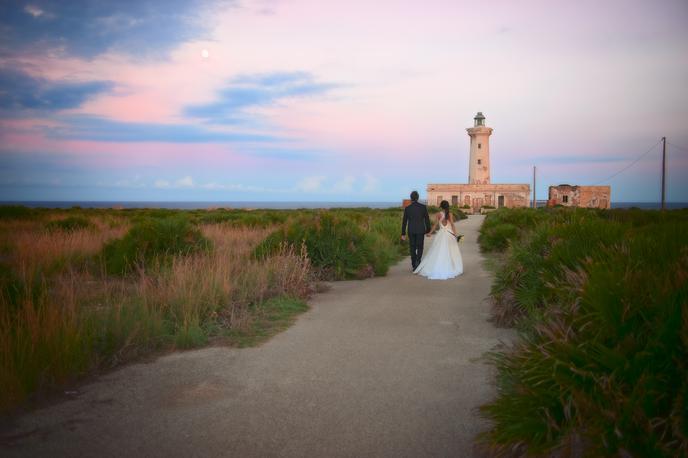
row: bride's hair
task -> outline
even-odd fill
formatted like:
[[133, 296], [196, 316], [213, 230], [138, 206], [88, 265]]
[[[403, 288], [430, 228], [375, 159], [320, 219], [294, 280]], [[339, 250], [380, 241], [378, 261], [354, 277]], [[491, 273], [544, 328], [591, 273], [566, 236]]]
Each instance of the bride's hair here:
[[442, 202], [441, 200], [440, 207], [443, 209], [445, 218], [447, 221], [449, 218], [449, 205], [448, 201], [444, 200]]

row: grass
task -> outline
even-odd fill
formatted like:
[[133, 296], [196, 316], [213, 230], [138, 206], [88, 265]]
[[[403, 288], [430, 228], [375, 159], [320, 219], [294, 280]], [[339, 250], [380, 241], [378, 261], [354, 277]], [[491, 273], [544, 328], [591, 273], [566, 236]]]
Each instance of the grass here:
[[498, 211], [491, 212], [490, 217], [486, 219], [481, 227], [478, 240], [482, 250], [487, 252], [492, 251], [502, 252], [506, 250], [511, 242], [519, 238], [523, 233], [528, 231], [545, 218], [544, 213], [537, 210], [528, 208], [520, 209], [511, 209], [503, 208]]
[[298, 298], [286, 297], [277, 297], [253, 306], [254, 310], [253, 317], [249, 325], [241, 329], [230, 329], [224, 335], [230, 344], [240, 347], [246, 347], [255, 346], [267, 340], [273, 335], [286, 329], [291, 325], [300, 314], [308, 310], [308, 305], [302, 300]]
[[187, 255], [202, 250], [210, 250], [210, 241], [202, 235], [200, 230], [186, 217], [179, 215], [160, 218], [146, 218], [137, 220], [123, 238], [114, 240], [104, 246], [102, 253], [103, 261], [108, 273], [121, 275], [130, 273], [136, 269], [151, 263], [163, 263], [168, 262], [176, 256]]
[[[682, 456], [688, 451], [688, 243], [684, 240], [688, 229], [688, 212], [643, 212], [554, 209], [538, 211], [538, 216], [498, 211], [487, 216], [488, 228], [523, 220], [530, 226], [509, 239], [493, 285], [494, 319], [502, 324], [518, 327], [520, 337], [512, 348], [491, 353], [489, 357], [498, 370], [498, 398], [482, 407], [483, 414], [493, 422], [493, 427], [481, 439], [496, 455], [513, 456], [557, 454], [599, 456]], [[484, 251], [498, 252], [502, 244], [494, 238], [482, 239]]]
[[[401, 217], [400, 209], [383, 210], [355, 209], [324, 211], [305, 210], [289, 211], [216, 209], [187, 211], [156, 209], [126, 210], [79, 209], [57, 210], [0, 207], [0, 387], [0, 412], [8, 412], [39, 394], [47, 394], [96, 371], [107, 369], [159, 350], [194, 348], [218, 341], [237, 346], [256, 345], [288, 326], [307, 307], [305, 302], [326, 270], [321, 265], [336, 265], [328, 258], [341, 255], [347, 270], [345, 251], [317, 251], [324, 247], [349, 248], [356, 245], [365, 255], [358, 266], [368, 275], [381, 275], [400, 257], [403, 247], [398, 241]], [[277, 239], [275, 235], [298, 230], [298, 223], [305, 226], [309, 244], [300, 237]], [[256, 257], [256, 249], [270, 239], [270, 250]], [[318, 230], [326, 220], [332, 222], [327, 231]]]
[[89, 220], [83, 217], [79, 216], [70, 216], [63, 219], [55, 220], [51, 221], [46, 224], [46, 228], [50, 231], [60, 230], [63, 231], [74, 231], [79, 230], [90, 229], [95, 227]]
[[387, 214], [369, 214], [347, 210], [321, 212], [311, 216], [302, 216], [292, 220], [274, 232], [257, 247], [255, 253], [257, 257], [269, 256], [283, 244], [303, 245], [320, 278], [337, 280], [353, 278], [364, 278], [376, 275], [385, 275], [390, 265], [400, 259], [404, 248], [399, 238], [400, 229], [399, 212]]

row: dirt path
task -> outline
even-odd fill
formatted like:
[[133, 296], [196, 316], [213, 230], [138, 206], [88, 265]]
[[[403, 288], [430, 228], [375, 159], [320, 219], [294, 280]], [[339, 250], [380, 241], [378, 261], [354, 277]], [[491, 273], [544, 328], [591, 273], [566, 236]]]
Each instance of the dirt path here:
[[461, 244], [465, 275], [449, 281], [432, 281], [412, 275], [408, 259], [391, 269], [387, 277], [368, 280], [335, 283], [331, 290], [312, 299], [312, 307], [293, 327], [256, 349], [213, 348], [173, 354], [150, 363], [127, 366], [83, 387], [74, 399], [22, 416], [0, 445], [0, 456], [122, 456], [171, 457], [249, 456], [372, 457], [472, 456], [474, 435], [485, 427], [474, 409], [493, 395], [489, 368], [474, 359], [512, 335], [508, 331], [497, 329], [487, 322], [489, 307], [485, 301], [492, 278], [483, 268], [475, 237], [483, 218], [475, 215], [457, 226], [467, 239]]

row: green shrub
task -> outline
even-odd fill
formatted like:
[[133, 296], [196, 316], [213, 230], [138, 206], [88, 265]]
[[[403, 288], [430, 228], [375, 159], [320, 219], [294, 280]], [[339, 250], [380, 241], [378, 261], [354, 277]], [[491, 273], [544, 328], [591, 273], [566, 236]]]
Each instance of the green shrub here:
[[367, 259], [369, 255], [369, 244], [365, 243], [365, 233], [356, 223], [349, 218], [338, 216], [331, 212], [323, 212], [315, 218], [302, 217], [294, 221], [272, 234], [256, 248], [256, 254], [260, 256], [266, 256], [273, 253], [285, 242], [298, 246], [304, 243], [312, 263], [322, 271], [326, 277], [335, 279], [352, 278], [361, 274], [367, 265]]
[[26, 302], [39, 302], [40, 298], [46, 294], [46, 286], [45, 282], [41, 281], [41, 272], [37, 272], [25, 279], [15, 270], [4, 263], [0, 263], [0, 299], [1, 303], [9, 314], [13, 316], [22, 306]]
[[519, 234], [519, 230], [516, 225], [509, 223], [503, 223], [501, 224], [491, 225], [485, 229], [480, 231], [479, 240], [480, 246], [483, 251], [496, 251], [500, 252], [505, 250], [509, 246], [509, 242], [517, 238]]
[[498, 397], [481, 409], [494, 425], [481, 439], [498, 454], [545, 456], [553, 451], [579, 448], [586, 456], [681, 456], [688, 448], [688, 248], [685, 238], [688, 224], [680, 214], [662, 215], [658, 212], [613, 218], [595, 211], [558, 210], [544, 213], [548, 219], [513, 244], [495, 280], [492, 294], [503, 295], [524, 318], [520, 322], [520, 338], [512, 348], [491, 353], [489, 358], [498, 370]]
[[213, 224], [225, 223], [245, 227], [266, 227], [284, 223], [290, 215], [287, 211], [257, 210], [214, 210], [212, 211], [205, 211], [197, 215], [198, 221], [202, 223]]
[[393, 245], [387, 242], [382, 234], [374, 232], [369, 232], [365, 237], [363, 242], [365, 246], [364, 253], [367, 253], [367, 260], [375, 276], [382, 276], [386, 275], [391, 265], [399, 258], [399, 254]]
[[[455, 206], [451, 206], [450, 209], [454, 217], [455, 221], [458, 221], [469, 218], [462, 210]], [[434, 206], [428, 206], [428, 210], [431, 220], [431, 224], [433, 221], [432, 215], [433, 215], [442, 211], [440, 207]]]
[[95, 227], [87, 218], [80, 216], [70, 216], [60, 220], [49, 221], [46, 225], [46, 229], [50, 231], [62, 231], [69, 232], [74, 231], [94, 228]]
[[478, 241], [482, 250], [487, 252], [494, 251], [500, 252], [505, 250], [511, 242], [519, 238], [525, 231], [533, 228], [540, 222], [547, 219], [548, 215], [544, 212], [528, 208], [513, 209], [501, 208], [493, 212], [490, 212], [486, 217], [480, 229], [480, 233]]
[[261, 258], [276, 252], [282, 244], [287, 243], [298, 247], [304, 243], [313, 266], [319, 269], [322, 277], [330, 279], [362, 278], [373, 275], [384, 275], [391, 264], [399, 259], [402, 247], [399, 239], [401, 218], [399, 213], [382, 216], [378, 214], [344, 209], [337, 211], [323, 211], [314, 216], [302, 216], [291, 221], [269, 236], [255, 249], [255, 254]]
[[34, 210], [24, 206], [18, 205], [0, 205], [0, 219], [25, 219], [34, 217], [36, 213]]
[[453, 214], [456, 221], [467, 219], [468, 217], [460, 208], [456, 207], [451, 207], [451, 210]]
[[138, 265], [149, 265], [153, 262], [166, 262], [172, 256], [189, 254], [196, 251], [210, 249], [210, 243], [186, 217], [180, 216], [175, 217], [142, 219], [135, 223], [124, 238], [110, 242], [103, 249], [102, 254], [107, 272], [121, 275], [131, 272]]
[[208, 335], [197, 320], [193, 320], [189, 322], [183, 322], [177, 329], [175, 335], [175, 348], [188, 349], [202, 346], [208, 343]]
[[543, 223], [530, 232], [523, 239], [515, 241], [503, 266], [497, 270], [491, 293], [494, 301], [493, 313], [495, 321], [501, 325], [513, 325], [526, 314], [536, 314], [561, 291], [552, 287], [565, 277], [567, 271], [576, 271], [587, 259], [599, 256], [603, 247], [612, 245], [622, 239], [627, 227], [619, 223], [602, 221], [593, 215], [579, 215], [570, 222], [555, 222]]
[[637, 226], [641, 226], [658, 222], [681, 221], [688, 222], [688, 209], [684, 209], [668, 211], [650, 210], [644, 210], [637, 208], [630, 208], [626, 209], [610, 209], [598, 210], [597, 213], [601, 218], [615, 221], [628, 223]]

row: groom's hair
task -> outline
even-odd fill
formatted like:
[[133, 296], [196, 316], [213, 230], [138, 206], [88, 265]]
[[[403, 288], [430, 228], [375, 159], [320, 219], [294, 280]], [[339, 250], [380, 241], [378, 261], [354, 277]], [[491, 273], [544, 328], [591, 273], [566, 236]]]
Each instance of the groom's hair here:
[[412, 201], [418, 201], [419, 197], [419, 196], [418, 192], [414, 190], [414, 191], [411, 192], [410, 197]]

